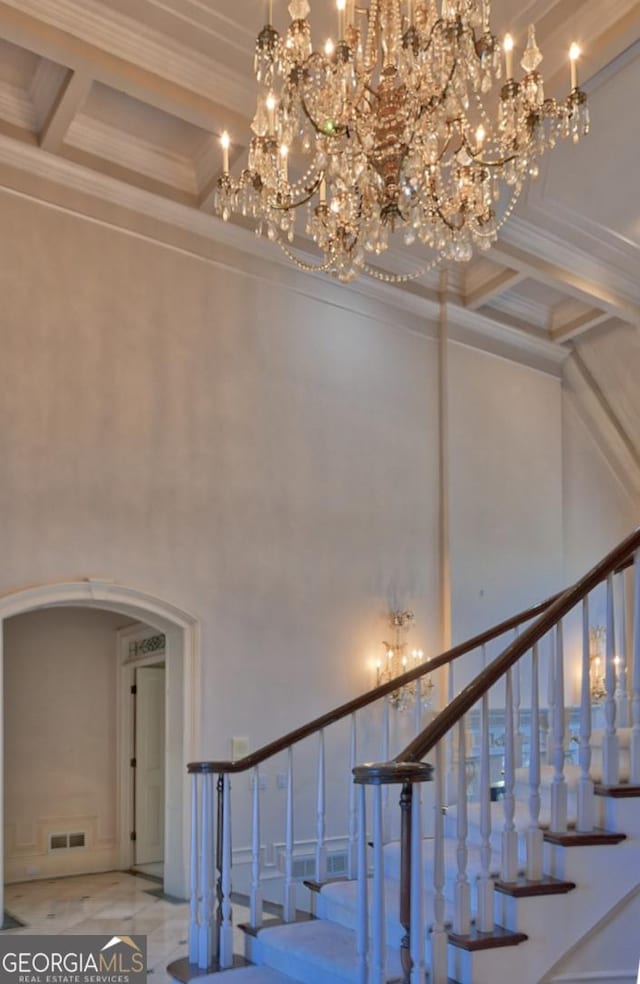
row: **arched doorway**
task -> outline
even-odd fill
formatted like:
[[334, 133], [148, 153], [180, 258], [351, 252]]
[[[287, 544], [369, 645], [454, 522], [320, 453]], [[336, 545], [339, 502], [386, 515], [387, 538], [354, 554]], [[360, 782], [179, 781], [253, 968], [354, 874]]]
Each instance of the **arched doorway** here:
[[[185, 899], [189, 891], [189, 806], [190, 800], [185, 763], [198, 757], [200, 726], [200, 637], [198, 621], [183, 610], [143, 591], [102, 579], [87, 579], [81, 581], [59, 582], [30, 587], [0, 596], [0, 678], [4, 677], [3, 664], [4, 619], [42, 609], [67, 606], [86, 607], [114, 612], [152, 627], [166, 636], [167, 716], [166, 742], [165, 855], [164, 888], [167, 893]], [[126, 822], [126, 810], [120, 808], [121, 867], [128, 867], [128, 830], [121, 829]], [[4, 831], [0, 825], [0, 890], [4, 892]], [[0, 803], [4, 817], [3, 789], [5, 776], [0, 776]], [[0, 763], [4, 761], [0, 744]], [[0, 743], [4, 729], [0, 728]]]

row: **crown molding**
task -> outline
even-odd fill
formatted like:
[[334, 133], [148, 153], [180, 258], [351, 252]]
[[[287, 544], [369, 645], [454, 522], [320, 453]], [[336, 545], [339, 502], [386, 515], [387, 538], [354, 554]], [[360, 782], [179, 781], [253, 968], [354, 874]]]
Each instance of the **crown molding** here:
[[[396, 324], [429, 338], [435, 338], [440, 310], [436, 292], [414, 286], [408, 289], [362, 278], [353, 285], [341, 285], [321, 274], [301, 274], [276, 246], [235, 225], [226, 224], [205, 213], [138, 188], [63, 158], [43, 153], [39, 148], [0, 136], [0, 163], [9, 169], [3, 177], [3, 183], [28, 198], [62, 208], [66, 211], [185, 251], [226, 268], [271, 282], [331, 305], [352, 311], [388, 325]], [[566, 348], [466, 308], [455, 296], [449, 303], [449, 320], [453, 340], [557, 376], [567, 355]], [[22, 173], [37, 180], [21, 180]], [[70, 193], [65, 204], [64, 190]]]

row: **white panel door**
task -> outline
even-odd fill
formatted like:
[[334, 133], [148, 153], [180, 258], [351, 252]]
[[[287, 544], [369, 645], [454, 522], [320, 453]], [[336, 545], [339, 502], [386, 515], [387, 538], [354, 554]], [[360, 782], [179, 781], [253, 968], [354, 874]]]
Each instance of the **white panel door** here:
[[136, 676], [135, 755], [136, 759], [135, 780], [135, 865], [141, 865], [164, 861], [165, 761], [165, 668], [156, 666], [138, 668]]

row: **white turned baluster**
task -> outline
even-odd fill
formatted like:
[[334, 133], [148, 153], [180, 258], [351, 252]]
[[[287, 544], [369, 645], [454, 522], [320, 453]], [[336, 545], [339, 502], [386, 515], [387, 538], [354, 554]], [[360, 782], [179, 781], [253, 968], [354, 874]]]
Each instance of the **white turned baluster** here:
[[356, 715], [354, 712], [351, 716], [350, 741], [349, 794], [348, 805], [348, 840], [347, 863], [347, 875], [350, 880], [356, 879], [358, 856], [358, 824], [356, 796], [356, 788], [353, 779], [353, 770], [356, 764], [357, 750], [357, 734]]
[[257, 766], [254, 771], [252, 797], [252, 852], [249, 925], [253, 928], [259, 928], [262, 924], [261, 860], [260, 811], [260, 785], [259, 770]]
[[531, 717], [530, 740], [529, 791], [529, 825], [526, 837], [526, 878], [531, 881], [539, 881], [542, 877], [543, 849], [543, 833], [539, 825], [539, 816], [541, 803], [540, 790], [540, 724], [539, 701], [539, 650], [536, 642], [531, 653]]
[[411, 984], [424, 984], [425, 978], [425, 943], [423, 865], [422, 846], [423, 839], [422, 830], [422, 807], [421, 784], [413, 784], [412, 813], [411, 872], [411, 912], [410, 935], [410, 952], [412, 961]]
[[233, 932], [231, 902], [231, 872], [232, 864], [231, 841], [231, 815], [230, 778], [229, 774], [225, 774], [222, 781], [223, 808], [222, 813], [222, 857], [221, 880], [221, 900], [220, 904], [221, 914], [219, 963], [221, 969], [231, 968], [233, 964]]
[[326, 789], [324, 729], [319, 731], [318, 767], [317, 780], [317, 834], [316, 857], [316, 881], [323, 882], [327, 877], [327, 858], [325, 812]]
[[630, 747], [630, 782], [634, 784], [640, 784], [640, 550], [635, 553], [633, 570], [634, 582], [633, 630], [633, 659], [632, 676], [633, 698], [633, 726]]
[[603, 784], [613, 786], [619, 784], [619, 743], [616, 726], [616, 704], [615, 700], [616, 678], [615, 653], [615, 620], [614, 603], [613, 576], [611, 573], [607, 579], [606, 630], [606, 661], [605, 684], [606, 691], [605, 708], [605, 732], [603, 740]]
[[467, 872], [468, 855], [467, 840], [468, 828], [466, 758], [464, 754], [465, 736], [465, 721], [463, 716], [458, 723], [457, 796], [456, 830], [457, 840], [456, 856], [457, 864], [457, 874], [455, 887], [454, 932], [460, 935], [468, 935], [470, 931], [470, 887]]
[[625, 570], [618, 575], [620, 610], [620, 637], [619, 650], [617, 658], [617, 681], [616, 692], [617, 722], [620, 728], [629, 727], [629, 700], [627, 674], [627, 636], [626, 613], [626, 585]]
[[589, 613], [589, 599], [585, 596], [582, 607], [582, 666], [579, 745], [579, 763], [581, 772], [578, 784], [578, 796], [576, 830], [580, 832], [592, 832], [595, 822], [594, 786], [590, 778], [591, 752], [591, 736], [592, 724], [591, 715]]
[[201, 791], [201, 825], [200, 876], [201, 904], [198, 955], [198, 965], [200, 969], [206, 969], [210, 967], [217, 956], [217, 939], [214, 929], [215, 924], [214, 903], [214, 859], [215, 843], [213, 833], [213, 794], [214, 780], [212, 774], [204, 774], [202, 778]]
[[369, 964], [368, 949], [369, 945], [368, 930], [368, 894], [367, 837], [366, 802], [366, 784], [358, 785], [359, 793], [358, 830], [358, 851], [357, 868], [358, 872], [357, 895], [357, 908], [356, 941], [358, 960], [358, 976], [359, 984], [369, 984]]
[[191, 777], [191, 826], [190, 863], [190, 913], [189, 936], [189, 962], [195, 965], [198, 961], [199, 949], [199, 934], [198, 917], [199, 897], [198, 874], [198, 788], [199, 776], [195, 772]]
[[548, 647], [547, 702], [548, 711], [547, 720], [546, 763], [553, 764], [553, 722], [555, 718], [556, 695], [555, 682], [555, 633], [552, 629], [548, 636]]
[[514, 795], [515, 775], [515, 744], [513, 710], [513, 688], [512, 671], [508, 670], [506, 674], [505, 687], [505, 744], [504, 767], [504, 825], [502, 835], [502, 856], [501, 877], [504, 882], [513, 882], [517, 881], [518, 865], [518, 836], [514, 821], [515, 813], [515, 799]]
[[554, 776], [551, 788], [551, 829], [556, 832], [567, 832], [567, 787], [564, 774], [565, 754], [565, 708], [563, 629], [561, 620], [556, 626], [555, 665], [555, 700], [552, 721], [553, 755]]
[[[514, 717], [514, 765], [516, 769], [522, 767], [522, 749], [523, 743], [521, 715], [520, 663], [518, 661], [512, 669], [513, 693]], [[517, 626], [514, 630], [514, 641], [518, 639], [519, 635], [519, 630]]]
[[444, 775], [445, 759], [443, 743], [439, 741], [435, 749], [435, 773], [434, 832], [433, 849], [434, 853], [433, 874], [434, 898], [434, 920], [430, 938], [431, 961], [431, 969], [430, 984], [447, 984], [448, 977], [447, 962], [447, 932], [445, 928], [445, 898], [444, 894], [445, 874], [444, 843]]
[[283, 921], [286, 923], [296, 921], [296, 887], [293, 877], [294, 816], [293, 795], [293, 750], [291, 746], [288, 750], [286, 811], [285, 834], [285, 873], [283, 891]]
[[414, 708], [415, 722], [415, 732], [416, 736], [422, 731], [422, 717], [423, 713], [422, 698], [422, 685], [423, 681], [421, 677], [416, 682], [415, 704]]
[[[446, 746], [447, 764], [446, 773], [444, 779], [444, 790], [445, 804], [448, 805], [454, 802], [455, 794], [455, 729], [451, 728], [446, 737]], [[455, 693], [454, 672], [455, 662], [453, 661], [448, 664], [448, 705], [454, 700]]]
[[373, 865], [372, 904], [372, 947], [371, 978], [372, 984], [386, 984], [386, 926], [384, 888], [383, 852], [384, 844], [383, 811], [383, 787], [376, 784], [373, 788]]
[[[389, 697], [385, 696], [383, 704], [383, 722], [381, 748], [381, 762], [388, 762], [390, 755], [390, 704]], [[388, 785], [383, 785], [382, 793], [383, 827], [385, 834], [389, 835], [391, 830], [389, 789]]]
[[491, 876], [491, 798], [489, 712], [489, 697], [486, 693], [482, 698], [481, 709], [480, 761], [480, 825], [481, 845], [480, 849], [481, 871], [477, 885], [477, 927], [482, 932], [492, 932], [494, 928], [494, 882]]

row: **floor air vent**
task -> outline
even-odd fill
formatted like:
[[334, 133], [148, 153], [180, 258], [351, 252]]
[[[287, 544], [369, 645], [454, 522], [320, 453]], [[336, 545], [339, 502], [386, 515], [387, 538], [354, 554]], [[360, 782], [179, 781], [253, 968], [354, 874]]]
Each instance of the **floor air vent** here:
[[[294, 880], [303, 880], [309, 878], [314, 878], [316, 873], [316, 863], [314, 855], [309, 855], [301, 856], [299, 855], [293, 858], [292, 874]], [[345, 874], [347, 869], [347, 856], [345, 851], [330, 853], [327, 858], [327, 877], [335, 877]], [[283, 851], [279, 855], [280, 868], [284, 873], [285, 860]]]
[[49, 839], [49, 850], [53, 851], [83, 848], [86, 846], [86, 836], [84, 832], [73, 832], [69, 833], [62, 833], [50, 834]]

